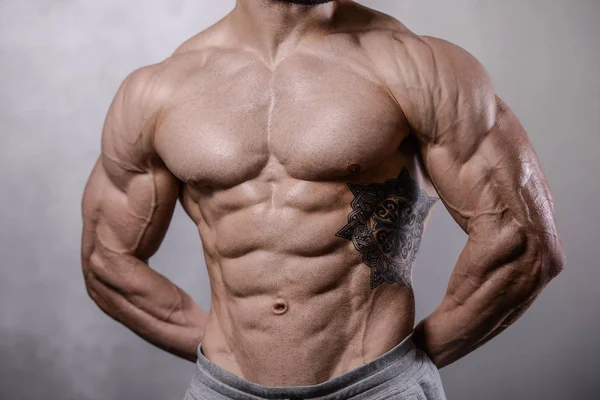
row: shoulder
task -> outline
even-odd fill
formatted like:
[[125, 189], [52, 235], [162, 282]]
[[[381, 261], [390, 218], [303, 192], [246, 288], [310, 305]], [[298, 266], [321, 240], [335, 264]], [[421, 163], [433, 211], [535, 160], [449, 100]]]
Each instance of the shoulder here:
[[377, 52], [373, 57], [387, 69], [388, 78], [397, 81], [404, 80], [408, 82], [419, 77], [422, 84], [429, 86], [442, 84], [459, 79], [460, 83], [470, 82], [484, 84], [489, 82], [489, 76], [482, 63], [464, 48], [444, 39], [416, 34], [402, 27], [377, 31], [370, 40]]
[[165, 59], [157, 63], [140, 67], [129, 73], [121, 83], [112, 103], [107, 117], [123, 114], [128, 114], [132, 123], [140, 119], [145, 120], [157, 116], [160, 112], [169, 102], [178, 89], [183, 86], [190, 77], [206, 63], [206, 52], [177, 51]]
[[216, 52], [219, 52], [219, 45], [218, 41], [222, 36], [214, 25], [187, 40], [181, 45], [168, 57], [157, 63], [141, 67], [129, 73], [121, 83], [109, 110], [106, 121], [106, 126], [110, 128], [116, 125], [119, 129], [118, 135], [134, 134], [158, 119], [162, 110], [169, 105], [174, 96], [184, 87], [189, 80], [196, 76], [198, 71], [203, 70]]
[[[168, 74], [165, 71], [167, 67], [167, 61], [163, 61], [156, 64], [141, 67], [129, 73], [124, 80], [119, 88], [112, 106], [131, 107], [147, 112], [151, 112], [158, 108], [161, 102], [168, 97], [171, 87], [170, 83], [167, 78]], [[116, 112], [121, 111], [117, 109]]]
[[457, 100], [456, 107], [460, 106], [460, 101], [472, 106], [478, 103], [485, 103], [494, 100], [494, 90], [490, 76], [482, 63], [464, 48], [443, 39], [427, 36], [409, 35], [400, 35], [396, 39], [393, 52], [394, 60], [398, 73], [396, 77], [399, 84], [407, 89], [413, 89], [414, 93], [420, 93], [431, 98], [431, 106], [437, 108], [449, 100]]
[[489, 77], [483, 65], [470, 53], [460, 46], [443, 39], [414, 33], [400, 21], [393, 17], [365, 7], [364, 15], [370, 22], [365, 24], [359, 38], [363, 48], [374, 62], [381, 70], [385, 79], [397, 83], [404, 81], [412, 85], [414, 79], [419, 79], [419, 83], [425, 87], [435, 86], [460, 79], [460, 83], [484, 84], [489, 83]]
[[437, 137], [436, 129], [444, 129], [460, 120], [471, 123], [483, 131], [492, 123], [496, 102], [495, 92], [490, 76], [480, 61], [465, 49], [444, 39], [417, 35], [411, 32], [401, 31], [391, 31], [383, 38], [379, 53], [375, 55], [384, 80], [394, 98], [400, 106], [415, 131], [424, 135]]
[[120, 85], [108, 111], [105, 123], [104, 136], [110, 137], [117, 135], [121, 136], [138, 132], [150, 120], [157, 116], [163, 104], [170, 95], [172, 87], [166, 78], [165, 69], [165, 61], [160, 63], [141, 67], [129, 73]]
[[135, 170], [143, 164], [154, 154], [153, 147], [153, 134], [160, 111], [170, 95], [172, 88], [165, 76], [166, 63], [163, 62], [138, 68], [127, 75], [121, 84], [111, 104], [106, 117], [102, 133], [102, 157], [105, 168], [109, 172], [118, 167], [126, 165], [129, 170]]
[[460, 46], [443, 39], [434, 37], [414, 35], [407, 37], [404, 35], [399, 35], [396, 39], [395, 49], [418, 69], [434, 72], [435, 84], [448, 84], [452, 82], [462, 84], [469, 83], [477, 85], [483, 85], [489, 83], [489, 77], [487, 71], [480, 61], [465, 49]]
[[121, 85], [117, 94], [117, 98], [120, 96], [127, 97], [130, 101], [135, 102], [137, 107], [141, 106], [153, 110], [160, 107], [162, 103], [166, 102], [177, 88], [183, 84], [187, 78], [204, 65], [212, 52], [220, 46], [218, 42], [220, 37], [219, 22], [188, 39], [174, 50], [170, 56], [157, 63], [141, 67], [128, 74]]
[[187, 41], [168, 57], [157, 63], [140, 67], [126, 75], [116, 93], [107, 113], [102, 133], [102, 157], [105, 169], [118, 171], [125, 166], [132, 171], [141, 171], [149, 160], [156, 158], [158, 155], [154, 146], [154, 135], [162, 114], [169, 106], [177, 94], [198, 71], [204, 67], [210, 57], [211, 48], [203, 32]]

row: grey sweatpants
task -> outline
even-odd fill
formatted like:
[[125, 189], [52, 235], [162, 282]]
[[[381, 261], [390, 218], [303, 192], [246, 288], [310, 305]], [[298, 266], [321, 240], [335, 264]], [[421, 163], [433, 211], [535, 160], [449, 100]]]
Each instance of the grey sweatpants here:
[[247, 381], [221, 368], [206, 358], [199, 347], [196, 373], [191, 385], [186, 394], [184, 400], [214, 400], [243, 399], [262, 400], [267, 399], [288, 400], [347, 400], [382, 400], [386, 399], [403, 400], [446, 400], [438, 369], [424, 352], [414, 346], [411, 334], [394, 348], [370, 362], [325, 382], [316, 385], [302, 386], [285, 386], [269, 387]]

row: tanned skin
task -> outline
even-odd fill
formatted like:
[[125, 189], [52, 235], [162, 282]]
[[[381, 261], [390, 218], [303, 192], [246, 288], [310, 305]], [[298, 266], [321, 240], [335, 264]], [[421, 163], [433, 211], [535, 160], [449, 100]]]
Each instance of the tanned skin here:
[[[552, 198], [538, 159], [520, 122], [494, 91], [484, 67], [463, 49], [440, 39], [417, 36], [393, 18], [347, 0], [305, 5], [269, 0], [238, 0], [234, 11], [184, 44], [167, 60], [132, 72], [121, 86], [108, 113], [102, 137], [102, 153], [93, 170], [84, 194], [83, 269], [88, 291], [102, 310], [151, 343], [186, 359], [195, 360], [198, 343], [209, 360], [240, 377], [264, 385], [308, 385], [323, 382], [377, 358], [411, 333], [415, 322], [411, 270], [428, 215], [439, 198], [470, 238], [457, 262], [441, 305], [415, 327], [414, 340], [440, 368], [470, 353], [514, 322], [565, 264], [555, 225]], [[211, 284], [211, 307], [206, 313], [186, 293], [147, 265], [166, 233], [177, 198], [199, 229]]]

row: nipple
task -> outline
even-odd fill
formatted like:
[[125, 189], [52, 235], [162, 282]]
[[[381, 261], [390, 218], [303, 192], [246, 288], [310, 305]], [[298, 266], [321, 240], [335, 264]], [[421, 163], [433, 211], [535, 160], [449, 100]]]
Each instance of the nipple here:
[[277, 298], [274, 302], [272, 306], [272, 310], [274, 314], [279, 315], [286, 313], [288, 309], [288, 305], [287, 301], [281, 298]]
[[360, 172], [361, 168], [362, 167], [358, 164], [348, 164], [346, 168], [347, 172], [351, 174], [355, 174]]

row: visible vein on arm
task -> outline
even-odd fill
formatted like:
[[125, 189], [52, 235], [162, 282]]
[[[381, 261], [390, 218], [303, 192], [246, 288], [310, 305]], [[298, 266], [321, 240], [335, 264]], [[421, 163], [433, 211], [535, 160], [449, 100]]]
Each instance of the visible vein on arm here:
[[151, 165], [148, 170], [148, 172], [152, 181], [152, 195], [150, 207], [149, 215], [145, 218], [143, 226], [131, 250], [134, 253], [138, 251], [142, 241], [147, 232], [156, 212], [158, 206], [157, 197], [157, 187], [155, 178], [155, 174]]

